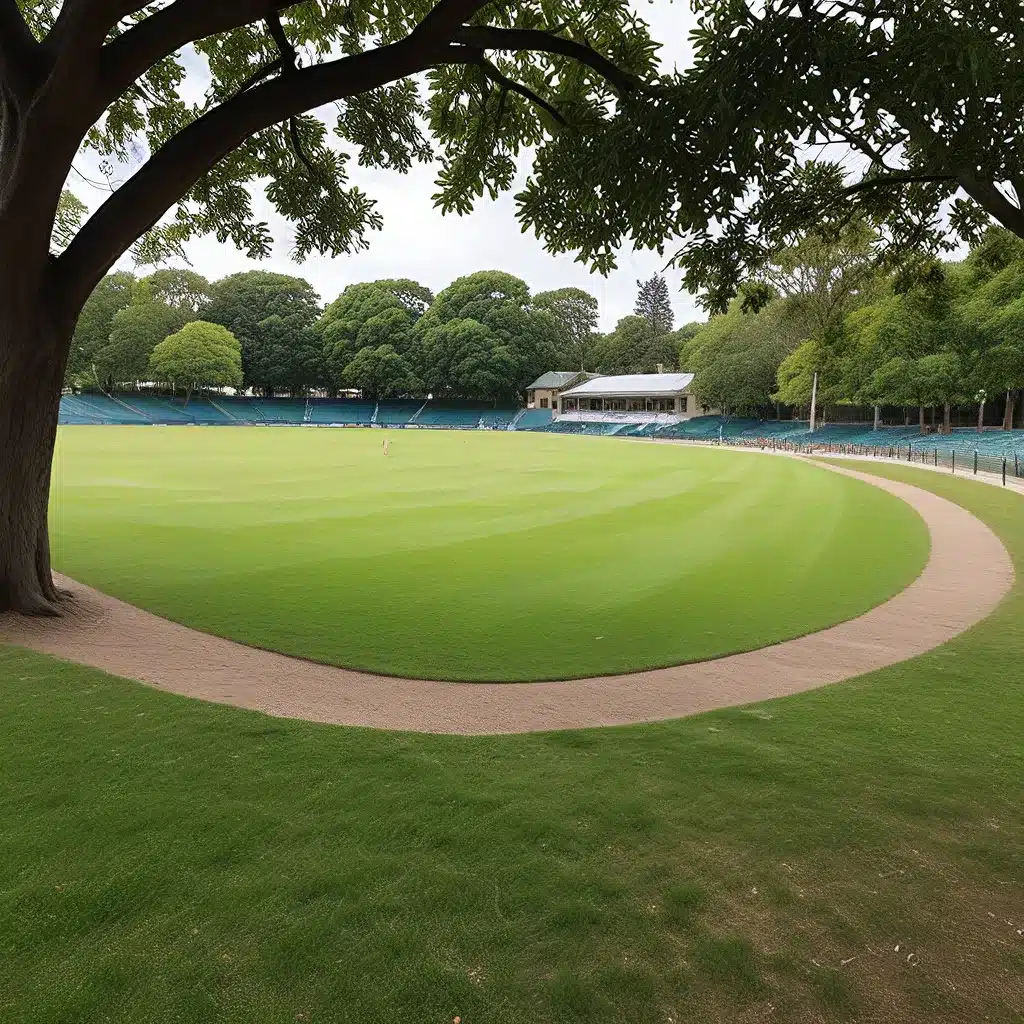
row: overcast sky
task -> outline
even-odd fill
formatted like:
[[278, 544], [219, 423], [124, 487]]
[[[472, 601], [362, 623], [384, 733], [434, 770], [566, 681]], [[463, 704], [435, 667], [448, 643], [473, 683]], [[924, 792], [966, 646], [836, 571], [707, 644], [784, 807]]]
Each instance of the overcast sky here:
[[[268, 221], [276, 243], [271, 258], [257, 264], [232, 247], [207, 237], [193, 242], [186, 248], [193, 268], [211, 279], [258, 267], [301, 276], [312, 282], [325, 302], [334, 299], [348, 284], [382, 278], [409, 277], [437, 291], [458, 277], [481, 269], [499, 269], [523, 278], [534, 292], [572, 285], [585, 288], [600, 300], [601, 330], [610, 330], [619, 318], [632, 312], [638, 281], [662, 270], [666, 259], [653, 252], [621, 251], [618, 270], [605, 279], [575, 261], [573, 254], [550, 256], [532, 234], [523, 234], [515, 217], [514, 190], [495, 201], [480, 200], [472, 215], [442, 217], [432, 204], [436, 168], [415, 165], [408, 175], [362, 168], [351, 162], [351, 178], [376, 200], [385, 223], [382, 231], [369, 234], [369, 251], [335, 259], [313, 256], [300, 265], [291, 260], [292, 229], [259, 194], [253, 207], [257, 219]], [[652, 0], [636, 6], [652, 27], [652, 37], [664, 43], [660, 56], [665, 67], [684, 67], [689, 59], [688, 34], [694, 19], [685, 0]], [[680, 274], [667, 271], [677, 324], [704, 317], [691, 296], [680, 290]], [[92, 209], [101, 203], [105, 194], [74, 176], [68, 184]], [[89, 177], [99, 177], [96, 161], [87, 154], [75, 164]], [[125, 179], [132, 171], [126, 167], [115, 172], [114, 181]], [[524, 163], [519, 172], [522, 181], [529, 168]], [[131, 260], [124, 260], [120, 266], [131, 270]], [[201, 91], [205, 83], [194, 81], [193, 86]]]

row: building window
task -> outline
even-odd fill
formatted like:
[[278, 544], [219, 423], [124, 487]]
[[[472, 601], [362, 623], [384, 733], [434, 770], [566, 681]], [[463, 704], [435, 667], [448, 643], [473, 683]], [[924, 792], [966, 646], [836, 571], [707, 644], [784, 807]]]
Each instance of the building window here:
[[540, 398], [540, 408], [545, 409], [549, 408], [549, 402], [547, 398]]

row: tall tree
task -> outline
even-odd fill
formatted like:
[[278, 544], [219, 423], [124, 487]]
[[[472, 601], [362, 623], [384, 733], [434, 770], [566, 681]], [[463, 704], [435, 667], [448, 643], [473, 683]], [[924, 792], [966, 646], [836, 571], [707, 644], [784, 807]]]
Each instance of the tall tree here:
[[650, 326], [652, 334], [656, 337], [671, 332], [674, 321], [674, 314], [672, 310], [667, 284], [663, 276], [655, 275], [645, 282], [637, 281], [638, 293], [635, 309], [635, 314], [647, 320]]
[[121, 271], [106, 275], [94, 289], [85, 304], [77, 323], [66, 370], [69, 382], [96, 385], [94, 366], [96, 353], [108, 343], [114, 317], [118, 312], [131, 304], [136, 294], [138, 282], [133, 274]]
[[666, 349], [664, 342], [668, 335], [658, 336], [654, 334], [648, 318], [632, 315], [619, 320], [614, 330], [603, 337], [595, 350], [595, 365], [600, 372], [608, 374], [625, 374], [655, 372], [658, 362], [664, 362], [666, 358], [673, 369], [677, 352], [669, 339]]
[[387, 343], [403, 355], [412, 346], [414, 326], [435, 298], [428, 288], [408, 279], [389, 279], [350, 285], [326, 309], [316, 328], [321, 337], [328, 371], [335, 385], [340, 384], [346, 365], [365, 347], [377, 347]]
[[101, 347], [96, 354], [95, 362], [100, 379], [114, 387], [126, 384], [135, 384], [146, 379], [151, 354], [158, 344], [185, 325], [187, 318], [184, 312], [159, 301], [134, 302], [114, 315], [107, 344]]
[[[254, 217], [248, 182], [266, 181], [266, 196], [279, 214], [296, 223], [294, 254], [358, 252], [382, 222], [370, 198], [347, 181], [347, 156], [328, 146], [328, 125], [305, 112], [340, 104], [334, 130], [364, 165], [404, 170], [440, 150], [439, 204], [444, 212], [467, 213], [478, 196], [511, 188], [518, 154], [528, 147], [539, 161], [552, 134], [573, 123], [588, 134], [608, 111], [654, 77], [656, 48], [625, 0], [592, 6], [533, 0], [513, 10], [481, 0], [386, 0], [327, 5], [253, 0], [172, 0], [158, 4], [135, 0], [0, 0], [0, 607], [54, 614], [59, 606], [49, 567], [47, 507], [60, 392], [76, 320], [94, 287], [129, 248], [146, 261], [174, 254], [195, 234], [213, 232], [259, 258], [271, 250], [267, 225]], [[137, 168], [86, 221], [58, 256], [50, 252], [66, 180], [82, 146]], [[563, 245], [564, 205], [519, 216], [552, 244]], [[210, 77], [200, 94], [180, 88], [186, 75], [183, 52], [204, 60]]]
[[304, 396], [312, 389], [323, 386], [326, 382], [322, 342], [319, 335], [301, 314], [285, 316], [274, 314], [246, 327], [242, 340], [243, 366], [245, 385], [265, 395], [272, 395], [277, 391], [285, 391], [292, 395]]
[[520, 279], [501, 271], [483, 271], [460, 278], [440, 292], [416, 325], [414, 348], [410, 355], [420, 377], [431, 392], [463, 397], [514, 400], [534, 378], [558, 363], [559, 324], [549, 310], [531, 306], [528, 286]]
[[585, 370], [589, 368], [598, 322], [598, 302], [596, 298], [584, 290], [572, 286], [536, 294], [533, 298], [533, 307], [550, 311], [558, 324], [562, 340], [560, 346], [565, 368]]
[[742, 301], [736, 299], [726, 314], [713, 317], [708, 323], [699, 325], [685, 349], [685, 369], [695, 373], [694, 389], [703, 404], [730, 414], [750, 415], [761, 414], [773, 404], [780, 364], [808, 337], [808, 322], [799, 310], [778, 299], [757, 312], [742, 309]]
[[375, 348], [365, 346], [346, 367], [343, 376], [345, 387], [359, 389], [365, 397], [375, 400], [379, 400], [415, 394], [420, 387], [420, 383], [406, 360], [391, 345], [381, 345]]
[[220, 325], [201, 321], [193, 321], [158, 344], [154, 349], [150, 358], [150, 372], [154, 380], [184, 389], [186, 393], [186, 406], [194, 390], [202, 388], [240, 387], [242, 383], [241, 352], [237, 339], [225, 328]]
[[299, 277], [262, 271], [249, 271], [228, 276], [210, 285], [211, 297], [200, 309], [202, 319], [225, 326], [240, 341], [245, 386], [254, 388], [266, 395], [272, 395], [276, 390], [301, 391], [322, 382], [320, 343], [312, 334], [312, 329], [320, 315], [319, 297], [310, 283]]
[[203, 276], [192, 270], [179, 268], [162, 268], [145, 277], [143, 281], [148, 287], [151, 298], [183, 311], [192, 316], [196, 315], [202, 306], [212, 298], [211, 283]]

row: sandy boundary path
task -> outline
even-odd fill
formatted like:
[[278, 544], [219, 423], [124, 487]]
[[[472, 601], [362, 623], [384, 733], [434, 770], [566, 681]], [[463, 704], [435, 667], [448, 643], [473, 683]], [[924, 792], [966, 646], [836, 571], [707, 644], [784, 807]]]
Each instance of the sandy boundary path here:
[[917, 656], [944, 643], [987, 616], [1011, 588], [1015, 574], [1008, 553], [991, 530], [964, 509], [917, 487], [849, 470], [826, 467], [880, 487], [909, 503], [922, 516], [931, 533], [930, 558], [920, 577], [894, 598], [849, 622], [756, 651], [710, 661], [624, 675], [544, 683], [450, 683], [386, 677], [317, 664], [245, 646], [179, 625], [64, 578], [59, 582], [75, 595], [75, 610], [61, 619], [32, 619], [0, 614], [0, 640], [94, 667], [182, 695], [258, 710], [270, 715], [345, 725], [446, 734], [506, 734], [665, 720], [795, 693], [844, 680]]

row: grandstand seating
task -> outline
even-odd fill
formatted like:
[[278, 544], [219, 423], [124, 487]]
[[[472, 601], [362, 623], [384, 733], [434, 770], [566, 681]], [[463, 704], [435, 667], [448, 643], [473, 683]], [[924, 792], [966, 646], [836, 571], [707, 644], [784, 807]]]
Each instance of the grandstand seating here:
[[442, 401], [429, 401], [416, 418], [416, 423], [427, 427], [443, 427], [453, 429], [472, 429], [479, 426], [482, 415], [486, 412], [492, 412], [493, 408], [482, 403]]
[[166, 397], [133, 393], [125, 396], [124, 402], [140, 413], [149, 421], [157, 424], [172, 425], [193, 424], [197, 422], [196, 414], [184, 405], [183, 399], [177, 403], [172, 399]]
[[[72, 415], [84, 418], [90, 422], [118, 425], [144, 424], [152, 421], [139, 411], [127, 405], [124, 401], [100, 394], [85, 394], [76, 396], [68, 396], [73, 402], [69, 410]], [[62, 399], [61, 412], [64, 412], [64, 403]]]
[[271, 424], [300, 424], [304, 422], [306, 411], [306, 399], [252, 399], [258, 408], [264, 422]]
[[505, 408], [492, 408], [483, 412], [480, 417], [479, 424], [482, 429], [507, 429], [520, 411], [512, 406]]
[[1024, 430], [1005, 431], [987, 430], [980, 434], [975, 430], [968, 428], [957, 428], [950, 434], [921, 434], [916, 424], [904, 427], [881, 427], [877, 430], [862, 424], [839, 424], [827, 425], [810, 434], [806, 424], [791, 424], [796, 430], [768, 429], [778, 425], [771, 423], [761, 423], [745, 431], [742, 437], [746, 439], [763, 438], [767, 440], [784, 441], [807, 445], [826, 445], [835, 444], [885, 448], [890, 447], [905, 448], [909, 445], [916, 449], [928, 451], [938, 450], [942, 455], [954, 451], [959, 455], [969, 455], [976, 451], [983, 455], [996, 455], [1024, 453]]
[[376, 407], [376, 403], [344, 399], [314, 399], [311, 403], [310, 423], [322, 425], [357, 425], [370, 426]]
[[555, 420], [543, 427], [535, 428], [538, 432], [592, 436], [611, 436], [630, 424], [588, 421]]
[[515, 430], [534, 430], [542, 428], [551, 423], [554, 415], [550, 409], [528, 409], [522, 413], [515, 425]]
[[408, 423], [424, 405], [423, 400], [411, 401], [399, 401], [383, 401], [379, 403], [377, 413], [376, 422], [381, 425], [403, 425]]
[[746, 431], [755, 426], [757, 421], [751, 420], [733, 419], [721, 416], [703, 416], [661, 427], [654, 436], [698, 440], [717, 440], [720, 436], [724, 438], [740, 437]]
[[232, 397], [216, 398], [217, 405], [235, 422], [246, 425], [260, 424], [264, 422], [256, 400], [247, 398]]
[[484, 402], [433, 401], [424, 403], [412, 400], [377, 403], [343, 399], [271, 399], [219, 396], [195, 396], [186, 405], [183, 398], [142, 392], [130, 392], [114, 396], [95, 393], [62, 396], [59, 422], [70, 425], [296, 424], [371, 426], [409, 424], [448, 429], [508, 429], [594, 436], [645, 437], [699, 441], [725, 440], [745, 444], [768, 442], [815, 446], [844, 445], [905, 449], [909, 443], [914, 450], [969, 457], [976, 451], [982, 456], [1024, 455], [1024, 430], [987, 430], [980, 434], [971, 428], [957, 428], [950, 434], [920, 434], [918, 425], [874, 428], [867, 424], [827, 424], [811, 434], [805, 421], [758, 421], [709, 415], [671, 424], [554, 420], [551, 409], [496, 408]]

